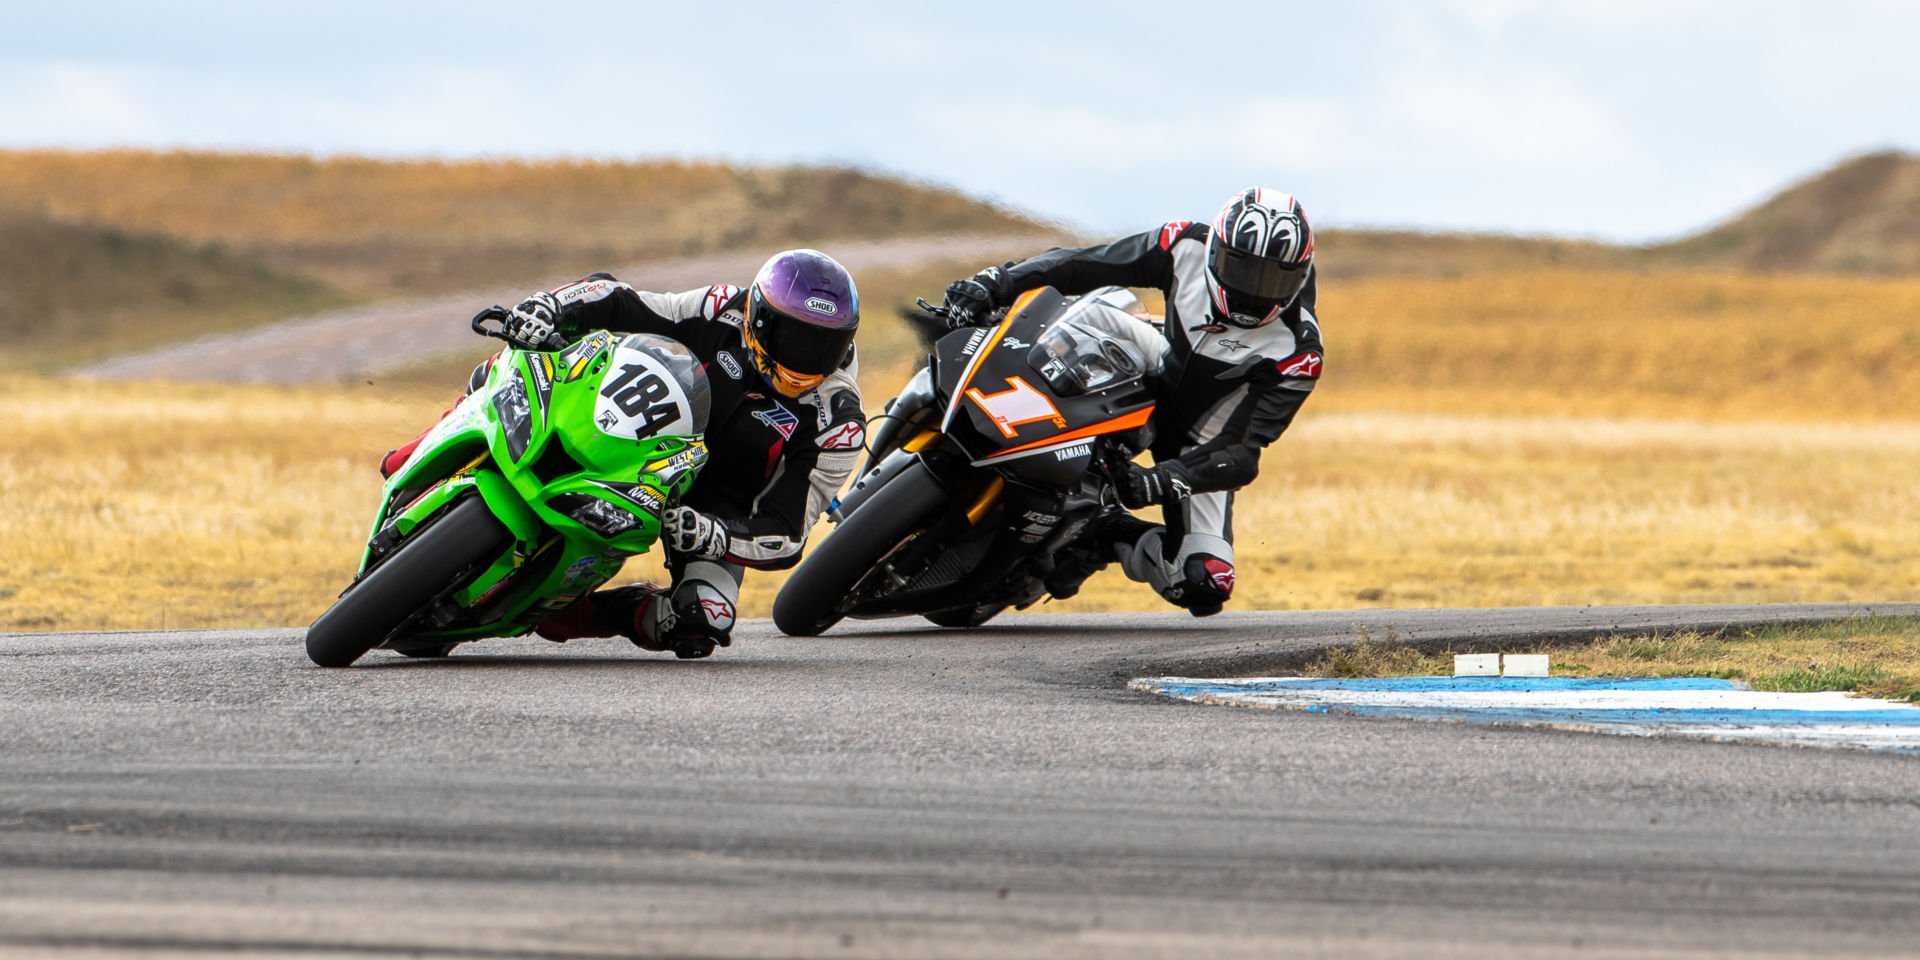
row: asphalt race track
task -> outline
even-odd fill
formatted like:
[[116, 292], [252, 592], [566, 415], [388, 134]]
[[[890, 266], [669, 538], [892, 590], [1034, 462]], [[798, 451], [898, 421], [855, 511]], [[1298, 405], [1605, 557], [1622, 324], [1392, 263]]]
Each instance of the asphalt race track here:
[[0, 636], [0, 956], [390, 957], [815, 956], [1910, 956], [1920, 950], [1920, 760], [1895, 755], [1528, 731], [1186, 705], [1122, 689], [1135, 675], [1243, 675], [1285, 668], [1316, 647], [1392, 626], [1417, 642], [1495, 649], [1502, 639], [1843, 614], [1847, 608], [1724, 607], [1269, 614], [1016, 617], [971, 634], [904, 623], [859, 624], [810, 641], [778, 637], [766, 623], [743, 623], [736, 646], [705, 662], [676, 663], [611, 640], [558, 646], [526, 639], [469, 646], [448, 661], [412, 661], [379, 651], [346, 672], [310, 667], [294, 630]]

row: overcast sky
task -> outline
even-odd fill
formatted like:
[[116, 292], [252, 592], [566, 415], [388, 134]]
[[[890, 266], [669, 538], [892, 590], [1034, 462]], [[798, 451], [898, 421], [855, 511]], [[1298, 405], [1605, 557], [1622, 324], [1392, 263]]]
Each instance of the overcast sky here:
[[1920, 4], [1897, 0], [1431, 0], [1427, 2], [978, 2], [951, 5], [872, 0], [820, 3], [624, 2], [113, 2], [0, 0], [0, 146], [211, 147], [392, 156], [695, 157], [738, 161], [854, 164], [946, 183], [1093, 231], [1133, 231], [1173, 218], [1207, 217], [1231, 191], [1255, 183], [1296, 193], [1319, 225], [1402, 225], [1646, 240], [1695, 230], [1849, 154], [1887, 147], [1920, 148], [1920, 99], [1913, 82]]

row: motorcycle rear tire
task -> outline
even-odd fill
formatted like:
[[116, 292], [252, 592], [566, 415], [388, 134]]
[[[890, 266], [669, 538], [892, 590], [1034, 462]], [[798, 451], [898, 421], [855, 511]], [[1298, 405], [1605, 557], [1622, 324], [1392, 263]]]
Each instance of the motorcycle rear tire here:
[[402, 542], [392, 555], [351, 588], [311, 625], [305, 639], [309, 659], [321, 667], [346, 667], [389, 637], [417, 612], [475, 568], [495, 558], [512, 543], [511, 535], [478, 496], [472, 496], [458, 503]]
[[930, 514], [948, 499], [947, 492], [922, 462], [898, 474], [842, 522], [798, 567], [775, 598], [772, 615], [776, 627], [790, 636], [818, 636], [845, 617], [840, 604], [876, 564], [908, 536], [924, 526]]

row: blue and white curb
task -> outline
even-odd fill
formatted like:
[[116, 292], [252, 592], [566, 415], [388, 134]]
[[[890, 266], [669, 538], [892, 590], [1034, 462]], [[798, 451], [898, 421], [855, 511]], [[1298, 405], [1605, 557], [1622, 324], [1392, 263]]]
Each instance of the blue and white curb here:
[[1710, 679], [1614, 679], [1493, 677], [1336, 679], [1286, 677], [1226, 680], [1166, 677], [1134, 679], [1129, 688], [1190, 702], [1300, 711], [1564, 729], [1637, 736], [1673, 736], [1920, 753], [1920, 708], [1897, 702], [1853, 697], [1841, 692], [1777, 693], [1753, 691], [1730, 681]]

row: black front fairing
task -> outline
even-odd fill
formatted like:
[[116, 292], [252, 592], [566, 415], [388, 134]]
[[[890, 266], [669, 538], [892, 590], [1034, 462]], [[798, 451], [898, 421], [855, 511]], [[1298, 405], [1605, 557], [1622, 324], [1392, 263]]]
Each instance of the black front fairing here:
[[[1050, 288], [1025, 294], [995, 327], [951, 332], [934, 343], [930, 365], [910, 379], [875, 429], [873, 457], [834, 508], [835, 520], [853, 517], [880, 491], [896, 483], [937, 483], [944, 505], [920, 519], [847, 594], [843, 615], [863, 618], [1031, 605], [1047, 592], [1045, 577], [1093, 548], [1082, 542], [1087, 531], [1125, 512], [1113, 493], [1107, 464], [1134, 457], [1150, 443], [1154, 396], [1144, 344], [1124, 312], [1103, 319]], [[1097, 376], [1102, 359], [1116, 362]]]
[[942, 411], [941, 429], [976, 465], [1002, 469], [1011, 477], [1053, 487], [1071, 486], [1091, 467], [1097, 437], [1142, 429], [1153, 410], [1153, 395], [1146, 381], [1137, 379], [1108, 388], [1068, 396], [1055, 389], [1031, 360], [1032, 349], [1044, 330], [1067, 310], [1070, 301], [1050, 287], [1024, 295], [998, 327], [951, 332], [934, 346], [934, 378]]

